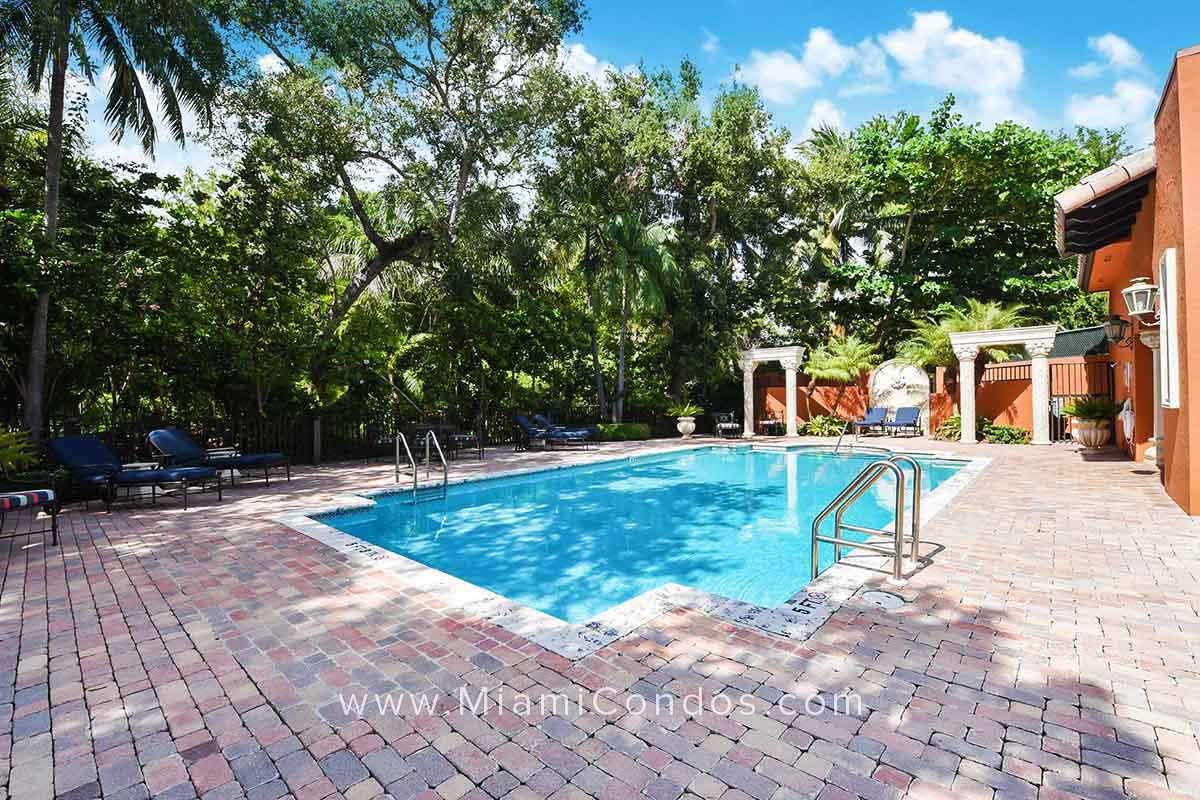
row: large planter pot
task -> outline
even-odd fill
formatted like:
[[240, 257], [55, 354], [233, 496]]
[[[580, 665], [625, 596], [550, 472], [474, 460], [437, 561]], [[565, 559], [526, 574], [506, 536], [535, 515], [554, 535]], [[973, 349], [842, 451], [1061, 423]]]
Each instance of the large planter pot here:
[[1111, 435], [1111, 421], [1107, 419], [1088, 419], [1072, 418], [1072, 436], [1077, 443], [1088, 449], [1099, 449], [1109, 442]]
[[695, 430], [695, 417], [678, 417], [676, 427], [682, 438], [686, 439], [691, 437]]

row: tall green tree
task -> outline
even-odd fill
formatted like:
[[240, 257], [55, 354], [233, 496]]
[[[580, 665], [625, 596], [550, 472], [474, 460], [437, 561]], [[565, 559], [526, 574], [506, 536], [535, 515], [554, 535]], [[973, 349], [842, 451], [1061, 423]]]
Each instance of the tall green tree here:
[[[855, 382], [870, 371], [880, 360], [877, 346], [852, 334], [834, 337], [814, 350], [809, 356], [805, 369], [811, 379], [829, 381], [838, 384], [838, 389], [831, 411], [836, 415], [847, 386]], [[811, 392], [806, 397], [806, 403], [810, 402]], [[811, 406], [807, 407], [811, 418]]]
[[323, 318], [320, 336], [330, 339], [361, 295], [382, 273], [399, 264], [442, 277], [463, 267], [456, 260], [461, 238], [479, 235], [531, 159], [539, 156], [556, 94], [542, 87], [557, 84], [558, 45], [563, 36], [577, 30], [583, 14], [577, 0], [487, 0], [465, 3], [448, 0], [378, 0], [356, 3], [297, 0], [285, 15], [263, 15], [258, 4], [248, 3], [241, 20], [281, 63], [283, 74], [251, 77], [225, 99], [235, 126], [222, 141], [228, 149], [264, 148], [272, 151], [277, 169], [310, 186], [343, 193], [371, 253], [337, 292]]
[[[950, 335], [954, 333], [1012, 328], [1030, 324], [1030, 318], [1024, 306], [1018, 304], [1004, 305], [995, 301], [985, 302], [969, 298], [963, 305], [951, 308], [935, 319], [918, 319], [914, 321], [906, 339], [899, 345], [897, 357], [913, 365], [928, 368], [943, 367], [953, 374], [957, 371], [958, 359], [953, 350]], [[982, 380], [983, 368], [988, 362], [1002, 362], [1011, 359], [1014, 347], [1001, 346], [981, 349], [976, 360], [975, 378], [977, 382]]]
[[622, 422], [626, 390], [626, 358], [631, 321], [647, 318], [662, 311], [667, 291], [677, 279], [677, 266], [669, 247], [674, 239], [673, 231], [661, 225], [645, 225], [630, 215], [618, 215], [605, 226], [610, 248], [603, 278], [609, 303], [617, 309], [619, 323], [616, 390], [612, 405], [612, 422]]
[[173, 3], [110, 3], [99, 0], [0, 0], [0, 47], [15, 53], [31, 91], [43, 90], [48, 75], [48, 111], [45, 168], [43, 265], [39, 275], [24, 389], [25, 421], [35, 442], [40, 440], [45, 419], [44, 407], [50, 291], [56, 255], [67, 75], [73, 65], [93, 83], [102, 66], [113, 71], [104, 114], [118, 140], [129, 128], [139, 135], [143, 149], [152, 153], [156, 132], [152, 94], [160, 97], [160, 109], [177, 141], [184, 142], [184, 111], [188, 108], [209, 122], [212, 101], [226, 71], [225, 52], [219, 32], [221, 21], [214, 5], [203, 0]]

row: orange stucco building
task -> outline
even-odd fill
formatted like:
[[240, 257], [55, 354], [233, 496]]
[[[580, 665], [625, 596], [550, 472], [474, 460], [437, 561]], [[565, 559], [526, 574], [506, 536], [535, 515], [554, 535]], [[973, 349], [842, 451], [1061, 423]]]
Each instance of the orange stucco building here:
[[[1200, 51], [1199, 46], [1177, 52], [1155, 116], [1155, 144], [1084, 180], [1056, 197], [1056, 225], [1060, 253], [1079, 257], [1079, 284], [1087, 291], [1108, 291], [1110, 315], [1120, 318], [1113, 327], [1127, 323], [1125, 340], [1110, 347], [1110, 356], [1115, 365], [1114, 398], [1129, 410], [1117, 426], [1117, 442], [1134, 458], [1158, 465], [1167, 493], [1189, 514], [1200, 514], [1200, 261], [1189, 270], [1187, 253], [1200, 260]], [[1147, 313], [1131, 313], [1123, 293], [1140, 277], [1157, 289], [1153, 308]], [[1199, 408], [1190, 408], [1193, 390]]]

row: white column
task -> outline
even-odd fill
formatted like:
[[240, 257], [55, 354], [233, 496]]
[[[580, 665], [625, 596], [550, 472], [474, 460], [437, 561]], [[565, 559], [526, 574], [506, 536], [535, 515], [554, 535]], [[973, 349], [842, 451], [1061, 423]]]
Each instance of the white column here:
[[781, 358], [780, 362], [785, 371], [786, 413], [786, 433], [789, 438], [798, 436], [797, 425], [797, 371], [799, 367], [798, 359], [793, 358]]
[[744, 404], [743, 417], [744, 438], [750, 438], [754, 436], [754, 377], [755, 361], [748, 359], [744, 359], [740, 362], [743, 372], [743, 400]]
[[1163, 456], [1163, 417], [1161, 397], [1161, 388], [1160, 333], [1158, 329], [1142, 330], [1139, 335], [1140, 340], [1152, 353], [1153, 417], [1153, 442], [1143, 458], [1148, 463], [1161, 464]]
[[980, 351], [977, 345], [960, 345], [953, 348], [959, 360], [958, 380], [960, 397], [959, 408], [961, 423], [961, 441], [974, 444], [976, 440], [975, 411], [975, 359]]
[[1049, 416], [1050, 374], [1048, 356], [1053, 347], [1053, 341], [1041, 340], [1024, 344], [1027, 352], [1031, 356], [1033, 429], [1031, 441], [1032, 445], [1049, 445]]

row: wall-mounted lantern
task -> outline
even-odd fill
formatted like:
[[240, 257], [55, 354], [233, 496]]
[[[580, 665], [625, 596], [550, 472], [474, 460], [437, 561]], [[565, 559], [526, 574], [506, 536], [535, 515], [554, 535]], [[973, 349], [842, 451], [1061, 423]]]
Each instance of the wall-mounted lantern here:
[[1131, 323], [1118, 315], [1114, 314], [1105, 320], [1103, 324], [1103, 329], [1106, 340], [1112, 345], [1122, 347], [1132, 347], [1132, 338], [1130, 334]]
[[1151, 283], [1148, 277], [1138, 277], [1133, 279], [1130, 285], [1121, 292], [1127, 309], [1130, 316], [1141, 321], [1146, 322], [1145, 318], [1156, 313], [1156, 303], [1159, 291], [1159, 287]]

